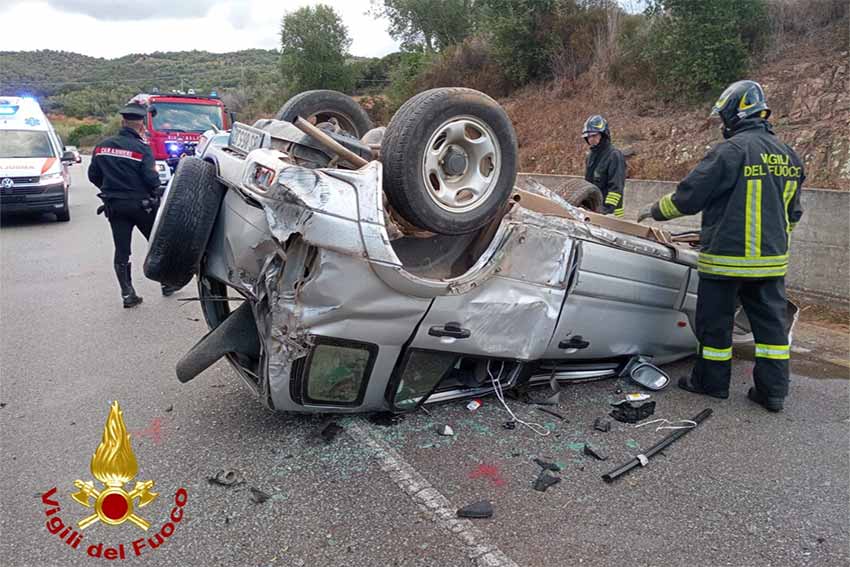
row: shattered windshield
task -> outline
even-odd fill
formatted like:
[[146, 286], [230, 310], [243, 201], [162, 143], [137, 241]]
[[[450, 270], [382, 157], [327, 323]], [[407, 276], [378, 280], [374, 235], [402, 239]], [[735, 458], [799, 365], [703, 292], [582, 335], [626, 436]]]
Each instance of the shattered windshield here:
[[203, 132], [214, 127], [218, 129], [222, 129], [222, 117], [221, 107], [213, 105], [178, 103], [157, 103], [154, 107], [156, 111], [152, 118], [153, 130], [165, 131]]

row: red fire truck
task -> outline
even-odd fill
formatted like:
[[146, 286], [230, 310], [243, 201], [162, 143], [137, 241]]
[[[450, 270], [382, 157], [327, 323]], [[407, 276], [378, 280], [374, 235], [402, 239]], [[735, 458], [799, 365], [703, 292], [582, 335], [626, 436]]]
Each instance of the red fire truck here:
[[210, 129], [227, 129], [231, 120], [222, 101], [213, 93], [208, 96], [196, 95], [191, 89], [188, 94], [180, 93], [170, 93], [138, 94], [130, 100], [146, 106], [148, 110], [146, 121], [147, 137], [156, 161], [157, 168], [162, 184], [166, 184], [180, 159], [185, 156], [194, 154], [195, 147], [201, 134]]

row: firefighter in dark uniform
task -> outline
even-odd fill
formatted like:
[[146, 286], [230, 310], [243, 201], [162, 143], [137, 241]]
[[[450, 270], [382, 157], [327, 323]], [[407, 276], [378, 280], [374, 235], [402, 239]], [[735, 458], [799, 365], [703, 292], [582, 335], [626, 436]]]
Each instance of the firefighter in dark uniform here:
[[[146, 109], [142, 104], [130, 103], [119, 111], [122, 117], [122, 126], [119, 133], [100, 142], [94, 150], [88, 173], [89, 180], [102, 191], [97, 195], [105, 202], [98, 212], [105, 212], [111, 227], [115, 249], [114, 258], [114, 268], [120, 287], [124, 307], [128, 309], [142, 303], [142, 297], [137, 295], [132, 284], [130, 256], [132, 231], [136, 226], [147, 240], [151, 233], [161, 194], [159, 177], [155, 169], [155, 161], [150, 147], [143, 140]], [[169, 295], [177, 290], [163, 285], [162, 290], [163, 295]]]
[[805, 178], [802, 162], [795, 152], [775, 136], [767, 120], [770, 111], [761, 86], [755, 82], [746, 80], [733, 83], [721, 95], [710, 114], [720, 116], [725, 141], [714, 147], [677, 187], [676, 191], [641, 211], [638, 221], [651, 217], [659, 222], [702, 212], [701, 243], [698, 266], [700, 276], [696, 317], [696, 332], [699, 343], [699, 357], [691, 375], [680, 379], [679, 386], [686, 390], [723, 399], [728, 398], [731, 370], [733, 320], [738, 297], [750, 321], [755, 338], [754, 386], [747, 396], [770, 411], [781, 411], [788, 392], [790, 348], [786, 325], [786, 299], [784, 281], [788, 264], [791, 232], [802, 216], [800, 188]]
[[612, 145], [608, 122], [600, 115], [593, 115], [587, 119], [584, 125], [582, 135], [590, 147], [586, 160], [585, 180], [595, 185], [603, 194], [603, 214], [609, 214], [613, 213], [617, 217], [624, 217], [624, 203], [623, 198], [626, 175], [625, 159], [621, 151]]

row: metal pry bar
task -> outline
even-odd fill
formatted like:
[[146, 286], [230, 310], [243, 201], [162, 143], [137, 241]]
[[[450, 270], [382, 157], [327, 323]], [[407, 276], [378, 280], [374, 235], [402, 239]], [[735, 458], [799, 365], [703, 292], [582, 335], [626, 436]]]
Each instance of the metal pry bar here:
[[[647, 465], [649, 459], [695, 428], [686, 428], [674, 431], [660, 441], [649, 449], [616, 469], [609, 472], [602, 476], [604, 481], [610, 483], [627, 472], [635, 468]], [[691, 420], [697, 424], [699, 424], [713, 414], [712, 409], [708, 408], [701, 412]]]

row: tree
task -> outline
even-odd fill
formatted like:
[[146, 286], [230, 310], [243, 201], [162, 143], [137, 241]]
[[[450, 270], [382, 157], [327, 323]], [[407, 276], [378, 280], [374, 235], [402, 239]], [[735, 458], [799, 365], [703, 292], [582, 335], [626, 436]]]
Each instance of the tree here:
[[451, 45], [459, 43], [474, 32], [481, 3], [481, 0], [372, 0], [372, 8], [369, 12], [376, 16], [388, 18], [389, 24], [388, 33], [395, 39], [400, 40], [405, 50], [414, 50], [419, 47], [430, 53], [442, 50]]
[[330, 6], [319, 4], [301, 8], [284, 16], [281, 25], [281, 69], [284, 81], [292, 91], [299, 91], [322, 88], [351, 91], [353, 80], [351, 69], [346, 64], [346, 55], [351, 43], [347, 28], [338, 14]]
[[561, 4], [560, 0], [484, 0], [484, 18], [496, 56], [502, 65], [506, 75], [516, 87], [529, 82], [548, 78], [551, 73], [551, 64], [552, 56], [561, 44], [557, 25]]
[[644, 46], [654, 64], [660, 91], [670, 98], [700, 99], [713, 92], [718, 92], [729, 83], [741, 78], [749, 63], [750, 55], [762, 46], [766, 28], [766, 6], [764, 0], [655, 0], [646, 11], [652, 31], [649, 45]]

